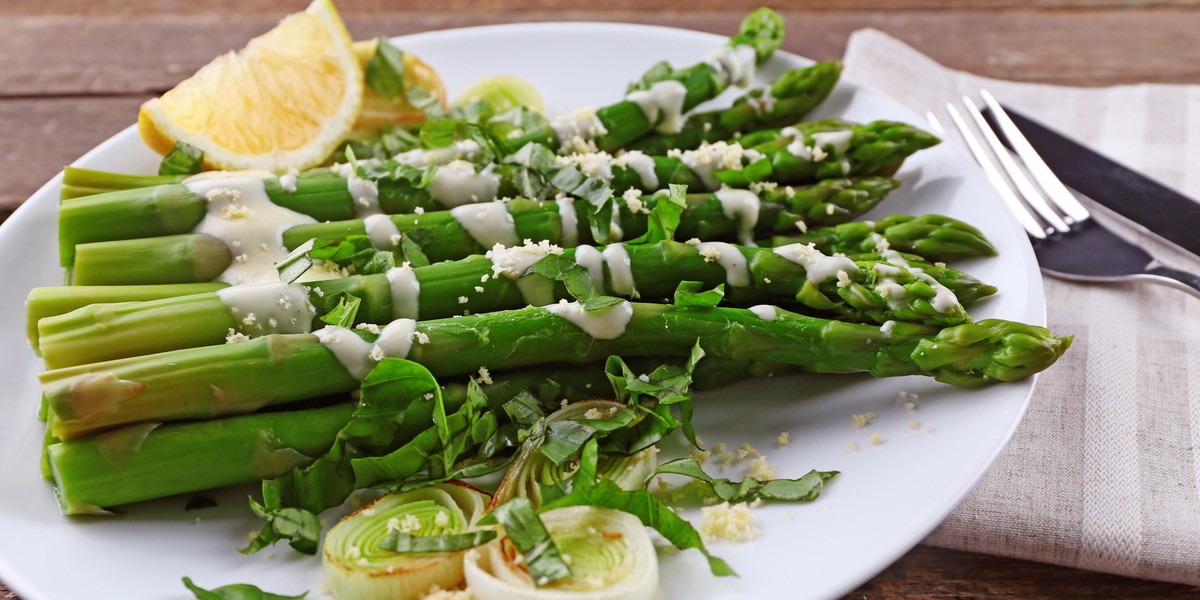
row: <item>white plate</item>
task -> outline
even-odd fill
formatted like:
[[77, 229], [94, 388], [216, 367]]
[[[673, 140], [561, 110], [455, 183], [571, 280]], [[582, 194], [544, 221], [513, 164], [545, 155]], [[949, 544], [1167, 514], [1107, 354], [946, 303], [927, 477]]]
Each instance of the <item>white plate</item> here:
[[[931, 531], [977, 482], [1009, 438], [1028, 403], [1032, 380], [967, 392], [920, 378], [876, 380], [866, 376], [767, 378], [701, 397], [696, 422], [705, 442], [748, 443], [764, 451], [780, 477], [798, 477], [812, 468], [843, 472], [815, 504], [768, 505], [754, 511], [763, 534], [750, 543], [713, 543], [710, 548], [738, 570], [740, 578], [712, 578], [696, 551], [660, 557], [666, 598], [830, 598], [846, 593], [895, 561]], [[54, 214], [61, 181], [56, 177], [0, 227], [0, 256], [6, 257], [6, 293], [1, 295], [0, 378], [9, 389], [0, 417], [0, 578], [26, 600], [71, 600], [79, 598], [189, 598], [179, 579], [186, 574], [207, 588], [240, 581], [289, 595], [312, 589], [311, 598], [321, 598], [319, 561], [280, 548], [247, 558], [233, 550], [257, 524], [246, 508], [247, 487], [217, 493], [218, 507], [184, 513], [185, 497], [140, 504], [116, 519], [61, 518], [50, 487], [38, 474], [41, 424], [35, 419], [39, 396], [35, 375], [41, 366], [24, 342], [22, 300], [29, 289], [62, 281], [56, 258]], [[398, 39], [400, 46], [420, 55], [441, 72], [452, 94], [482, 76], [509, 72], [533, 82], [543, 91], [550, 111], [619, 100], [626, 85], [653, 62], [664, 58], [681, 65], [693, 64], [723, 40], [710, 34], [643, 26], [577, 23], [497, 26], [421, 34]], [[999, 258], [965, 262], [959, 266], [1002, 289], [997, 297], [973, 309], [975, 315], [1044, 324], [1044, 295], [1030, 246], [977, 170], [964, 156], [943, 145], [914, 156], [897, 176], [906, 184], [885, 201], [877, 213], [943, 213], [969, 221], [984, 231], [1000, 250]], [[853, 120], [894, 119], [920, 125], [920, 119], [898, 103], [858, 83], [844, 81], [813, 117], [838, 116]], [[85, 155], [76, 165], [110, 170], [152, 172], [158, 161], [129, 128]], [[758, 75], [761, 82], [808, 61], [781, 52]], [[898, 391], [919, 393], [919, 409], [911, 413], [895, 402]], [[852, 427], [851, 414], [875, 411], [879, 418], [865, 430]], [[776, 435], [789, 431], [791, 444], [776, 446]], [[877, 447], [867, 441], [873, 432], [885, 441]], [[726, 476], [742, 477], [740, 465]]]

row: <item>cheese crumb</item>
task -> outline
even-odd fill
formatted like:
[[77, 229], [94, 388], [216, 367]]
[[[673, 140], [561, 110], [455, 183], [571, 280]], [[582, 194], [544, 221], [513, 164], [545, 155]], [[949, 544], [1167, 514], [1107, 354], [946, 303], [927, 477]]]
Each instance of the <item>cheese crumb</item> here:
[[708, 263], [716, 262], [720, 257], [720, 253], [717, 248], [711, 247], [707, 247], [699, 252], [702, 257], [703, 257], [705, 262]]
[[868, 412], [864, 414], [856, 414], [852, 415], [852, 420], [853, 424], [856, 429], [861, 429], [869, 425], [877, 416], [875, 412]]
[[872, 446], [878, 446], [884, 443], [883, 438], [877, 433], [872, 433], [869, 437], [869, 441]]
[[416, 341], [420, 344], [424, 345], [429, 343], [430, 339], [428, 335], [422, 332], [414, 332], [413, 336]]
[[226, 344], [233, 344], [251, 341], [250, 337], [231, 328], [229, 328], [225, 338]]
[[399, 526], [400, 531], [407, 533], [412, 533], [420, 530], [421, 526], [421, 521], [415, 514], [408, 514], [400, 521]]
[[378, 335], [381, 331], [378, 325], [371, 323], [361, 323], [355, 326], [356, 329], [365, 330], [372, 334]]
[[908, 423], [908, 428], [913, 431], [920, 429], [921, 425], [919, 421], [915, 419], [911, 419]]
[[[727, 445], [723, 442], [717, 444], [712, 448], [712, 452], [719, 454], [725, 452]], [[698, 439], [696, 440], [702, 445], [704, 444]]]
[[760, 452], [748, 443], [743, 443], [736, 452], [737, 460], [739, 462], [747, 458], [752, 457], [759, 456]]
[[788, 445], [790, 436], [789, 432], [782, 432], [777, 436], [776, 441], [779, 446], [784, 446]]
[[378, 345], [374, 345], [371, 350], [369, 354], [370, 359], [376, 362], [382, 361], [385, 357], [383, 349]]
[[458, 303], [461, 304], [465, 304], [469, 302], [469, 301], [468, 297], [464, 296], [460, 296], [459, 298], [458, 296]]
[[692, 457], [699, 462], [702, 463], [706, 462], [712, 455], [711, 451], [703, 450], [698, 450], [692, 453]]
[[837, 287], [842, 288], [850, 286], [852, 282], [847, 272], [843, 270], [839, 270], [837, 273]]
[[478, 371], [478, 380], [480, 384], [489, 385], [493, 384], [493, 379], [491, 378], [489, 370], [485, 366], [481, 366]]
[[913, 402], [909, 401], [911, 402], [905, 402], [904, 407], [907, 410], [912, 411], [917, 409], [917, 405]]
[[848, 450], [852, 452], [856, 452], [859, 448], [857, 441], [853, 440], [851, 440], [848, 444], [847, 446]]
[[434, 524], [438, 527], [444, 528], [448, 525], [450, 521], [449, 516], [445, 511], [439, 510], [435, 516], [434, 520]]
[[760, 481], [767, 481], [775, 478], [775, 473], [772, 465], [769, 464], [765, 456], [760, 456], [750, 461], [747, 469], [748, 475]]
[[702, 537], [707, 541], [724, 540], [741, 542], [750, 540], [759, 535], [760, 531], [755, 525], [754, 518], [749, 508], [743, 503], [730, 505], [727, 501], [718, 505], [701, 508], [702, 516], [699, 529]]
[[473, 600], [473, 596], [469, 590], [461, 590], [443, 589], [437, 585], [433, 585], [430, 589], [420, 596], [420, 600]]
[[584, 418], [590, 420], [597, 420], [602, 418], [603, 416], [601, 412], [598, 408], [592, 408], [587, 410], [584, 414]]

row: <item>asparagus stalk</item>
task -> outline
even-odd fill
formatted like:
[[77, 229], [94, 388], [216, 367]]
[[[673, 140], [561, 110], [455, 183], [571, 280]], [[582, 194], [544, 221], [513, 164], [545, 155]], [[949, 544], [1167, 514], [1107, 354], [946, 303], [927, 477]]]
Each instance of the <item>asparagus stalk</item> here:
[[[663, 62], [653, 68], [638, 82], [630, 86], [630, 93], [651, 91], [667, 82], [679, 83], [684, 90], [679, 113], [686, 113], [701, 103], [716, 97], [739, 77], [745, 78], [750, 73], [734, 73], [727, 62], [714, 60], [702, 62], [684, 69], [673, 69]], [[597, 110], [595, 117], [603, 127], [604, 133], [594, 138], [595, 146], [602, 151], [612, 152], [649, 133], [658, 126], [671, 130], [666, 109], [653, 116], [647, 114], [632, 95], [624, 100]], [[782, 45], [784, 24], [782, 18], [771, 9], [761, 8], [750, 13], [743, 19], [738, 34], [729, 39], [728, 46], [735, 55], [740, 46], [752, 50], [754, 65], [760, 65]]]
[[[341, 402], [327, 406], [285, 411], [271, 411], [204, 421], [161, 424], [135, 424], [87, 437], [51, 443], [46, 450], [64, 514], [103, 514], [103, 509], [124, 504], [282, 476], [324, 454], [333, 445], [336, 434], [350, 420], [355, 403]], [[590, 366], [515, 371], [491, 374], [492, 383], [482, 387], [491, 410], [498, 411], [503, 404], [523, 391], [529, 391], [547, 410], [558, 407], [560, 400], [577, 401], [591, 398], [610, 387], [602, 369]], [[449, 413], [466, 403], [466, 383], [442, 385], [443, 400]], [[414, 435], [429, 426], [429, 422], [407, 424], [406, 436]]]
[[[746, 306], [765, 302], [816, 315], [835, 315], [842, 320], [881, 323], [894, 320], [939, 325], [966, 323], [971, 319], [955, 298], [957, 292], [915, 267], [896, 266], [880, 260], [855, 262], [800, 245], [772, 249], [731, 245], [662, 243], [613, 247], [604, 254], [594, 248], [562, 249], [545, 244], [533, 244], [413, 269], [402, 267], [393, 272], [298, 284], [294, 288], [313, 305], [327, 305], [342, 292], [360, 299], [355, 323], [386, 323], [399, 318], [441, 319], [453, 316], [547, 304], [570, 297], [564, 283], [552, 283], [529, 269], [548, 253], [560, 252], [565, 261], [587, 265], [595, 288], [626, 298], [667, 299], [686, 281], [699, 282], [709, 289], [724, 284], [726, 304]], [[39, 322], [41, 352], [47, 368], [53, 369], [225, 342], [233, 331], [254, 338], [274, 331], [259, 319], [249, 326], [243, 323], [244, 314], [234, 314], [219, 291], [141, 302], [93, 305]], [[416, 281], [415, 303], [393, 296], [390, 280], [408, 276]], [[973, 298], [995, 290], [980, 283], [947, 278]], [[282, 283], [257, 287], [283, 298]], [[321, 326], [315, 314], [302, 331]], [[722, 265], [725, 260], [737, 261], [731, 266]]]
[[[570, 202], [576, 227], [573, 232], [563, 221], [561, 204], [520, 199], [507, 201], [506, 210], [513, 218], [513, 234], [505, 240], [477, 240], [450, 210], [388, 216], [399, 233], [422, 249], [429, 261], [454, 260], [485, 251], [498, 241], [511, 246], [525, 239], [567, 246], [611, 239], [631, 239], [646, 233], [648, 212], [666, 195], [658, 194], [631, 201], [615, 197], [615, 222], [597, 222], [593, 207], [583, 201]], [[751, 228], [716, 194], [690, 194], [676, 235], [684, 239], [695, 237], [707, 240], [734, 239], [798, 231], [798, 223], [817, 225], [843, 223], [873, 208], [899, 183], [892, 178], [872, 178], [825, 180], [805, 187], [778, 187], [762, 190], [757, 214]], [[135, 285], [210, 281], [231, 264], [231, 255], [221, 242], [204, 233], [80, 244], [75, 250], [74, 282], [79, 285]], [[312, 239], [338, 240], [367, 233], [365, 220], [352, 220], [294, 226], [281, 234], [284, 246], [290, 250]], [[400, 251], [390, 244], [381, 250]]]
[[40, 352], [39, 345], [38, 322], [44, 318], [64, 314], [91, 304], [121, 302], [140, 302], [213, 291], [227, 286], [219, 282], [191, 284], [139, 286], [57, 286], [34, 288], [26, 299], [26, 328], [27, 338], [36, 353]]
[[66, 201], [87, 196], [109, 192], [181, 183], [188, 176], [182, 175], [151, 175], [116, 173], [70, 166], [65, 167], [60, 199]]
[[803, 234], [772, 236], [770, 245], [803, 244], [814, 243], [826, 253], [856, 254], [875, 251], [885, 244], [887, 248], [916, 254], [930, 260], [943, 261], [996, 255], [996, 249], [978, 229], [962, 221], [941, 215], [929, 214], [920, 216], [893, 215], [874, 221], [851, 222], [829, 227], [807, 229]]
[[[377, 350], [348, 330], [328, 328], [313, 334], [273, 334], [242, 343], [194, 348], [43, 372], [40, 377], [55, 436], [68, 440], [102, 429], [136, 422], [191, 419], [250, 412], [262, 407], [353, 390], [372, 362], [389, 353], [422, 363], [435, 377], [472, 373], [482, 367], [499, 370], [545, 364], [593, 362], [614, 354], [633, 356], [687, 356], [698, 338], [708, 356], [729, 360], [754, 360], [786, 363], [821, 373], [867, 372], [879, 377], [923, 374], [965, 388], [1021, 378], [1049, 367], [1071, 342], [1042, 328], [995, 319], [940, 329], [901, 322], [883, 327], [826, 320], [774, 309], [774, 319], [760, 317], [760, 311], [732, 308], [702, 308], [620, 302], [603, 310], [587, 312], [578, 304], [564, 304], [420, 322], [401, 320], [389, 325], [392, 350]], [[403, 340], [415, 340], [407, 350]]]
[[629, 144], [626, 150], [637, 150], [652, 155], [664, 155], [672, 149], [686, 150], [696, 148], [702, 144], [726, 140], [748, 131], [781, 127], [799, 121], [829, 95], [839, 79], [842, 67], [840, 61], [824, 61], [811, 66], [787, 71], [766, 88], [753, 90], [738, 99], [728, 108], [689, 115], [683, 130], [676, 134], [652, 133]]

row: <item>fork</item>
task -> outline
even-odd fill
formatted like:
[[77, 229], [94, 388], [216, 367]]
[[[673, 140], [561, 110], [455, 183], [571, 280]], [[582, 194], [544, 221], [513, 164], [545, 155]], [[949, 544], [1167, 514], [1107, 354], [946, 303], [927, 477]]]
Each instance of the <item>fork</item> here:
[[[1139, 245], [1121, 238], [1097, 222], [1075, 196], [1051, 171], [988, 90], [981, 90], [980, 95], [1000, 131], [994, 130], [970, 96], [962, 96], [963, 107], [990, 148], [991, 155], [986, 150], [954, 104], [946, 103], [946, 111], [989, 180], [1030, 237], [1042, 271], [1062, 279], [1091, 282], [1103, 282], [1139, 280], [1165, 284], [1188, 292], [1200, 299], [1200, 276], [1166, 266]], [[926, 112], [927, 119], [938, 133], [944, 134], [944, 129], [933, 112]], [[1008, 141], [1008, 147], [1001, 141], [1000, 134]], [[999, 170], [991, 156], [1000, 164]]]

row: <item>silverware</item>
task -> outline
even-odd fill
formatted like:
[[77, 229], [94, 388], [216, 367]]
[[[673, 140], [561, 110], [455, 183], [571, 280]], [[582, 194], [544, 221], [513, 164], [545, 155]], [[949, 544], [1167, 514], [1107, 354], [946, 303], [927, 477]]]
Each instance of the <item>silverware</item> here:
[[[962, 96], [963, 106], [991, 150], [990, 156], [953, 103], [947, 103], [946, 110], [967, 144], [968, 148], [1008, 207], [1029, 235], [1041, 268], [1046, 273], [1063, 279], [1094, 282], [1142, 280], [1165, 284], [1189, 292], [1200, 299], [1200, 276], [1165, 266], [1140, 246], [1117, 236], [1094, 220], [1088, 211], [1055, 175], [1024, 138], [1000, 105], [985, 89], [979, 94], [1016, 154], [1008, 150], [970, 97]], [[935, 115], [927, 113], [931, 125], [939, 131], [943, 130]], [[992, 156], [998, 161], [1007, 178], [997, 168]]]

